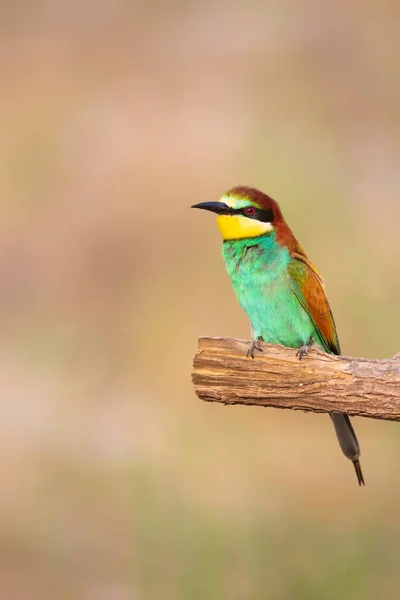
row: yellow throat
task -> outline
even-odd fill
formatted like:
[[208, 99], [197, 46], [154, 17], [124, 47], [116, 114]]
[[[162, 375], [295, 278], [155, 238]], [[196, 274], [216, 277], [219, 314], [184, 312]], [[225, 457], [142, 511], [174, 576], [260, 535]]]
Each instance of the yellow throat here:
[[217, 218], [217, 224], [224, 240], [246, 239], [247, 238], [258, 237], [274, 229], [271, 223], [263, 222], [248, 218], [242, 215], [219, 215]]

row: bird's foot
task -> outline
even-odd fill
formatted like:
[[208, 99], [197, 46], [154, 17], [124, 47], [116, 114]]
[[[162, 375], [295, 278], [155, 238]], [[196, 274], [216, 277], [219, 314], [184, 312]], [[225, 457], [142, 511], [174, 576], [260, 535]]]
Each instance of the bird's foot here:
[[263, 340], [262, 336], [260, 336], [256, 339], [251, 341], [251, 342], [247, 351], [247, 357], [252, 357], [250, 358], [254, 359], [254, 351], [256, 350], [260, 352], [264, 352], [263, 351], [260, 344]]
[[309, 341], [306, 345], [301, 346], [296, 353], [296, 357], [298, 356], [300, 361], [303, 357], [303, 356], [307, 356], [309, 352], [313, 345], [314, 341], [312, 337], [311, 337]]

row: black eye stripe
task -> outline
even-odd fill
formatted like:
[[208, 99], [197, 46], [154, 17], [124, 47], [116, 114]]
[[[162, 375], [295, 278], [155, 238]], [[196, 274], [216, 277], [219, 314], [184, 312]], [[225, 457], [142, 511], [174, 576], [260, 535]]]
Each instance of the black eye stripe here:
[[271, 209], [265, 210], [254, 207], [255, 211], [252, 215], [247, 214], [246, 209], [240, 209], [234, 212], [241, 213], [248, 218], [254, 219], [262, 222], [273, 223], [274, 219], [274, 214], [272, 210]]

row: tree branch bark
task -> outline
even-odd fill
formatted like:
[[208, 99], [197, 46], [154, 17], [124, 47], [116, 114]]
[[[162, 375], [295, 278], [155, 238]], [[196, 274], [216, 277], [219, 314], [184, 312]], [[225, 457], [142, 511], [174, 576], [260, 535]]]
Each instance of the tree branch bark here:
[[400, 421], [400, 353], [391, 359], [379, 360], [330, 355], [314, 349], [299, 362], [294, 349], [262, 343], [263, 353], [255, 351], [255, 359], [246, 358], [248, 342], [236, 339], [203, 337], [199, 339], [199, 348], [194, 360], [193, 381], [196, 393], [201, 400], [226, 404], [256, 405], [316, 412], [343, 412], [351, 415], [396, 421]]

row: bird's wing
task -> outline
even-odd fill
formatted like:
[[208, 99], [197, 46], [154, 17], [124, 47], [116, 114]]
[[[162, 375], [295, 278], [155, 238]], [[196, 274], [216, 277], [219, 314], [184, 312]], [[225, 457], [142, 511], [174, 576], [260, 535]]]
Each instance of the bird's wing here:
[[315, 341], [322, 343], [321, 344], [327, 353], [340, 354], [341, 352], [334, 319], [330, 308], [326, 294], [323, 280], [316, 269], [299, 247], [296, 251], [291, 253], [292, 260], [289, 269], [292, 288], [298, 300], [311, 319], [314, 325], [320, 339]]

